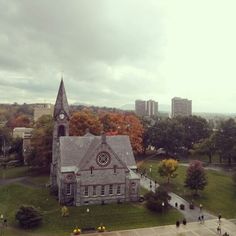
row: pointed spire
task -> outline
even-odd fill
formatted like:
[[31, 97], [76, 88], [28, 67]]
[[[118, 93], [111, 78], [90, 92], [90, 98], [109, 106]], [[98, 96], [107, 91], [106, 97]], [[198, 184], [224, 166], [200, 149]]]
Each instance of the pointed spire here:
[[62, 76], [60, 86], [58, 92], [57, 97], [54, 108], [54, 118], [55, 118], [62, 112], [64, 112], [67, 117], [69, 117], [69, 107], [66, 95], [63, 79], [63, 77]]

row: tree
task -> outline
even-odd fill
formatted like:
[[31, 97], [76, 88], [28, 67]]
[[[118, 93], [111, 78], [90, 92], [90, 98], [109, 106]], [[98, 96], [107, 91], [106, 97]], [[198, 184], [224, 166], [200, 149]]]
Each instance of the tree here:
[[156, 189], [155, 193], [151, 191], [146, 194], [145, 197], [145, 198], [147, 201], [146, 205], [148, 209], [153, 210], [151, 211], [161, 212], [169, 207], [169, 202], [171, 198], [168, 194], [168, 193], [164, 188], [160, 187]]
[[197, 160], [196, 160], [191, 162], [187, 170], [185, 182], [185, 186], [191, 189], [191, 190], [195, 190], [195, 194], [197, 195], [198, 194], [198, 190], [203, 190], [207, 184], [207, 178], [203, 167], [201, 162]]
[[143, 145], [142, 141], [143, 133], [143, 126], [141, 122], [137, 116], [132, 114], [114, 113], [104, 113], [104, 112], [99, 114], [99, 118], [103, 126], [103, 128], [104, 132], [108, 135], [127, 135], [129, 136], [132, 147], [135, 152], [140, 153], [143, 151]]
[[34, 129], [32, 133], [32, 137], [31, 141], [32, 151], [31, 155], [28, 156], [27, 163], [30, 165], [34, 166], [38, 166], [49, 167], [50, 163], [51, 163], [52, 149], [52, 142], [53, 122], [52, 117], [49, 115], [43, 115], [43, 116], [39, 118], [35, 125]]
[[15, 117], [12, 117], [7, 123], [7, 127], [12, 128], [12, 129], [16, 127], [29, 127], [31, 126], [31, 122], [30, 118], [26, 115], [19, 115]]
[[22, 150], [23, 148], [23, 139], [18, 137], [14, 139], [13, 138], [11, 145], [11, 147], [9, 151], [9, 154], [15, 154], [16, 159], [20, 161], [22, 165], [24, 161], [23, 158]]
[[16, 220], [18, 220], [21, 227], [29, 229], [37, 226], [41, 223], [42, 219], [42, 215], [41, 214], [34, 206], [30, 206], [22, 205], [17, 211], [15, 216]]
[[[216, 133], [216, 147], [220, 157], [228, 160], [228, 164], [231, 165], [232, 159], [235, 158], [236, 154], [236, 122], [232, 119], [228, 119], [228, 120], [221, 122], [220, 126], [217, 132]], [[221, 163], [221, 159], [220, 160]]]
[[209, 137], [210, 133], [210, 129], [208, 124], [206, 120], [204, 118], [197, 116], [189, 116], [183, 117], [182, 116], [174, 118], [183, 126], [184, 130], [183, 143], [184, 147], [188, 150], [193, 148], [193, 145], [197, 143], [201, 140], [206, 138]]
[[88, 110], [82, 110], [84, 111], [80, 111], [73, 113], [71, 117], [69, 127], [70, 125], [70, 135], [75, 136], [81, 136], [85, 135], [86, 131], [86, 129], [89, 129], [90, 132], [95, 135], [100, 135], [102, 130], [102, 125], [97, 115]]
[[216, 151], [216, 144], [215, 142], [216, 136], [214, 132], [209, 138], [204, 139], [199, 143], [195, 144], [194, 147], [195, 152], [200, 154], [207, 155], [209, 159], [209, 163], [212, 163], [212, 157], [213, 155]]
[[156, 122], [156, 124], [152, 127], [151, 128], [150, 135], [150, 139], [151, 145], [155, 147], [156, 149], [160, 148], [164, 148], [167, 154], [171, 153], [172, 155], [176, 155], [181, 149], [183, 145], [183, 135], [184, 130], [182, 125], [174, 119], [167, 119], [165, 120], [161, 120]]
[[161, 161], [158, 167], [158, 171], [160, 175], [160, 176], [168, 178], [167, 179], [167, 183], [169, 184], [170, 180], [170, 178], [174, 178], [178, 175], [175, 173], [178, 167], [178, 161], [173, 159], [165, 159]]

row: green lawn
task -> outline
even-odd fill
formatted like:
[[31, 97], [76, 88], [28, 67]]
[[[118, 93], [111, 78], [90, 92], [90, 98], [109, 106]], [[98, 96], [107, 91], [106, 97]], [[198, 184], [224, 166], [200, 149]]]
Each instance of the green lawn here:
[[[227, 218], [236, 218], [236, 206], [235, 202], [236, 196], [236, 187], [233, 182], [230, 174], [229, 173], [207, 170], [208, 184], [205, 189], [205, 190], [200, 193], [202, 195], [194, 200], [196, 204], [203, 204], [204, 207], [211, 212], [217, 215], [220, 213]], [[184, 183], [186, 172], [187, 167], [179, 166], [177, 172], [178, 176], [174, 179], [172, 179], [169, 187], [171, 191], [172, 191], [189, 200], [193, 200], [192, 199], [191, 191], [184, 187]], [[166, 179], [160, 177], [157, 172], [158, 166], [158, 161], [150, 160], [151, 161], [144, 162], [141, 168], [146, 168], [148, 175], [157, 180], [157, 182], [162, 184], [166, 182]], [[150, 173], [149, 169], [152, 164], [152, 172]]]
[[25, 166], [22, 166], [18, 167], [9, 167], [5, 169], [1, 168], [0, 169], [0, 179], [3, 179], [16, 178], [25, 176], [29, 174], [29, 168]]
[[[0, 187], [0, 212], [7, 216], [9, 223], [13, 227], [8, 233], [10, 236], [10, 232], [16, 230], [17, 224], [15, 221], [14, 217], [16, 209], [22, 204], [30, 204], [39, 208], [43, 213], [43, 223], [41, 227], [28, 232], [38, 235], [67, 235], [77, 225], [80, 227], [87, 227], [91, 226], [96, 227], [101, 223], [105, 224], [108, 230], [130, 229], [131, 228], [148, 227], [175, 223], [177, 219], [181, 219], [182, 217], [180, 213], [173, 209], [172, 209], [167, 213], [163, 215], [154, 213], [146, 209], [144, 204], [139, 203], [135, 204], [127, 203], [123, 204], [99, 205], [89, 206], [90, 211], [88, 214], [86, 211], [87, 206], [79, 207], [69, 207], [70, 216], [65, 218], [61, 217], [60, 207], [55, 197], [50, 196], [47, 188], [33, 188], [17, 184], [12, 184], [10, 185]], [[21, 231], [16, 235], [21, 235]]]

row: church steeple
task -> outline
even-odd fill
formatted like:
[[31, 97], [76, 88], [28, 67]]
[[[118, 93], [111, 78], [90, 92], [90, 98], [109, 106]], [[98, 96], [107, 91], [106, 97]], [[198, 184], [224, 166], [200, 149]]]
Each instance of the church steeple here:
[[64, 113], [65, 117], [66, 115], [68, 119], [69, 117], [69, 107], [66, 94], [64, 84], [63, 79], [62, 77], [61, 81], [57, 96], [57, 97], [54, 108], [54, 116], [53, 114], [54, 119], [57, 119], [59, 114]]

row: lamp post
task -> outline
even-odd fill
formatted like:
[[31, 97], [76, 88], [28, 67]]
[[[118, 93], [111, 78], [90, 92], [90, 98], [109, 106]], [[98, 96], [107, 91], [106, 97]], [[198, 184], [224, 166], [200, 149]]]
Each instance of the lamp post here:
[[2, 148], [4, 160], [5, 160], [6, 152], [6, 147], [5, 149], [6, 144], [5, 140], [4, 135], [0, 135], [1, 138], [3, 143], [2, 144]]
[[3, 236], [4, 226], [4, 217], [2, 213], [0, 216], [0, 235]]
[[164, 211], [165, 203], [163, 201], [162, 204], [162, 214]]

